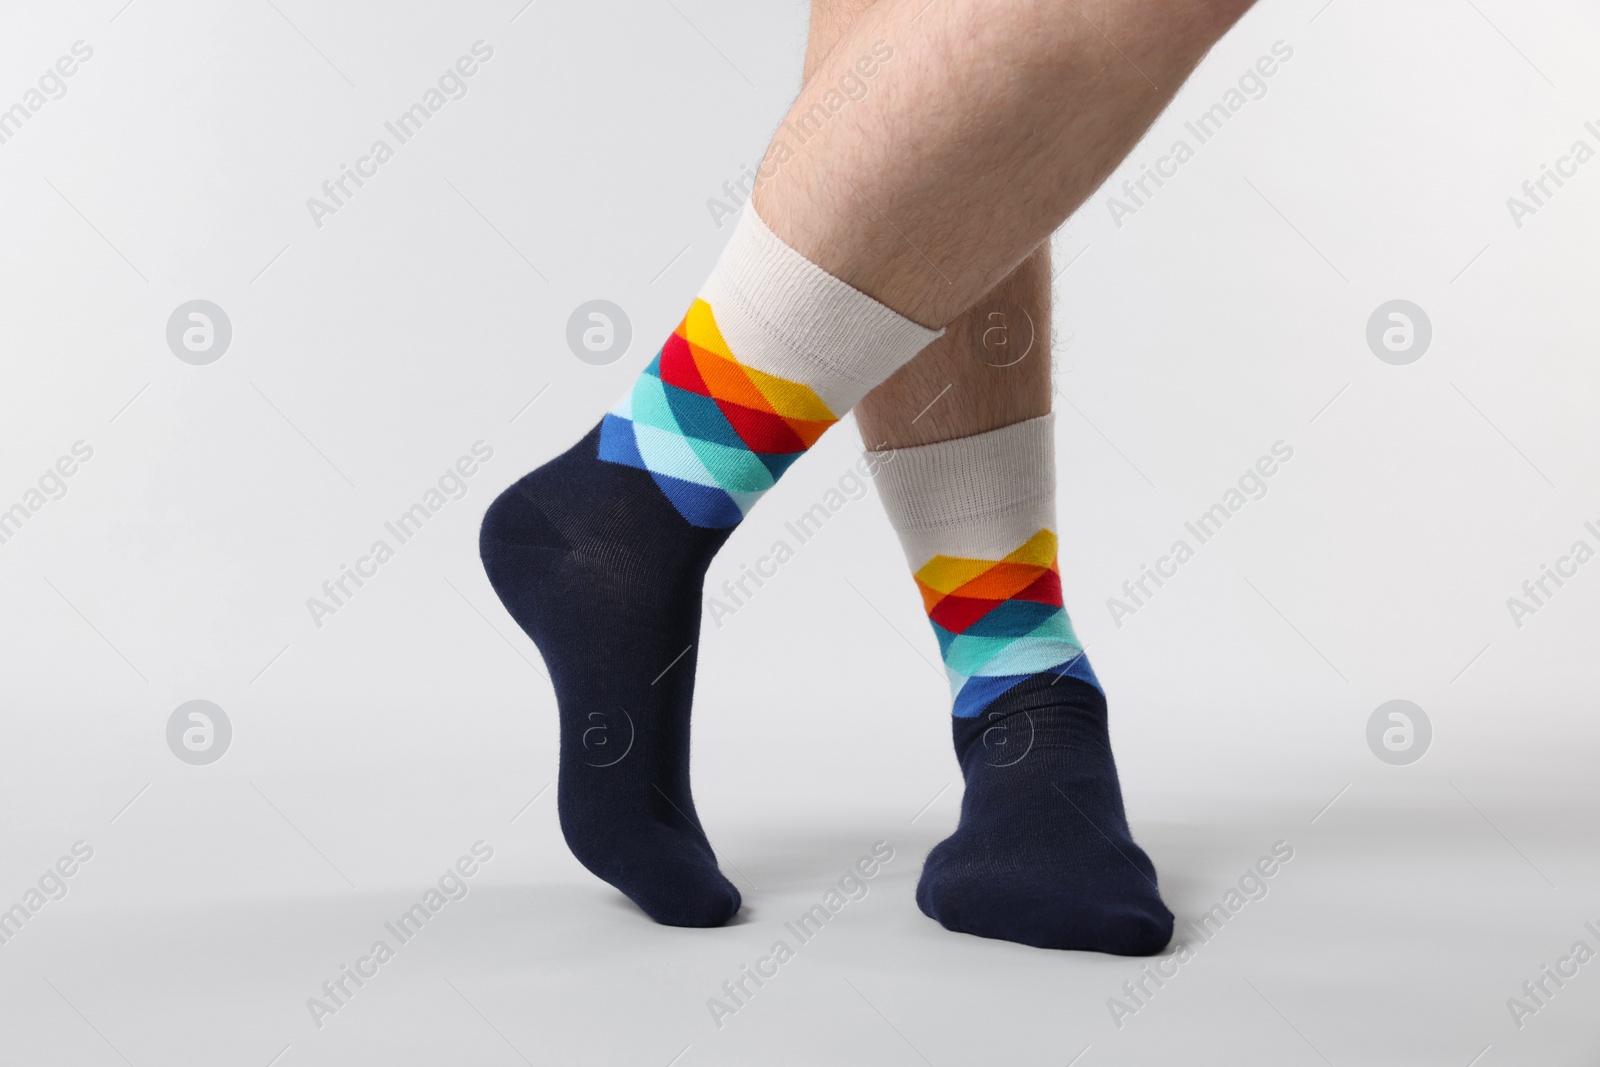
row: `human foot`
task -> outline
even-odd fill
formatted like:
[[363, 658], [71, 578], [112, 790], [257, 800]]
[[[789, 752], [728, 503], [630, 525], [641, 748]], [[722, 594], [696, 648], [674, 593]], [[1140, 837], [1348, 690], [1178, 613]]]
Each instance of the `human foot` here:
[[543, 653], [555, 690], [562, 724], [558, 804], [563, 832], [577, 859], [660, 922], [683, 926], [720, 926], [738, 910], [741, 896], [722, 875], [696, 814], [689, 783], [690, 716], [704, 575], [712, 557], [762, 494], [851, 406], [937, 335], [835, 279], [783, 243], [748, 208], [711, 277], [684, 319], [623, 399], [574, 447], [513, 485], [490, 506], [480, 536], [480, 554], [497, 595]]
[[591, 872], [621, 890], [653, 919], [669, 926], [721, 926], [739, 910], [740, 893], [721, 873], [695, 811], [688, 779], [690, 720], [703, 574], [729, 530], [698, 528], [683, 520], [643, 471], [597, 460], [598, 426], [572, 449], [515, 483], [490, 506], [479, 544], [486, 571], [503, 604], [539, 647], [555, 686], [561, 721], [558, 809], [563, 833], [574, 854]]
[[1097, 688], [1075, 678], [1042, 674], [1009, 690], [977, 717], [953, 719], [956, 749], [966, 784], [958, 830], [930, 852], [916, 892], [920, 910], [949, 929], [1044, 948], [1077, 949], [1133, 956], [1159, 953], [1170, 941], [1174, 918], [1160, 899], [1153, 864], [1133, 841], [1127, 825], [1106, 726], [1106, 702]]
[[922, 911], [950, 929], [1037, 946], [1137, 955], [1159, 952], [1172, 936], [1172, 917], [1159, 898], [1152, 864], [1129, 836], [1107, 730], [1105, 698], [1064, 607], [1055, 533], [1053, 419], [1046, 415], [964, 438], [903, 449], [875, 475], [882, 499], [902, 542], [951, 683], [954, 742], [966, 785], [959, 829], [929, 853], [916, 895]]

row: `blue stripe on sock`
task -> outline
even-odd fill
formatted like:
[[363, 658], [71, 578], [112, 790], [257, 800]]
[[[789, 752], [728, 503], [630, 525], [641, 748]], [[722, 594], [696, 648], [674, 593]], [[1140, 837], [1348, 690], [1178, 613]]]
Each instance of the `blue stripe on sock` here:
[[[1020, 683], [1038, 675], [1034, 674], [1013, 675], [992, 677], [976, 676], [968, 679], [955, 698], [952, 713], [956, 718], [973, 718], [979, 715], [996, 699]], [[1074, 658], [1037, 674], [1049, 674], [1080, 680], [1104, 692], [1085, 654], [1079, 653]]]
[[1032, 601], [1020, 600], [1006, 600], [966, 628], [963, 634], [970, 637], [1011, 638], [1028, 635], [1053, 616], [1065, 610], [1060, 606]]
[[785, 453], [764, 453], [756, 452], [757, 457], [764, 463], [771, 474], [774, 481], [783, 475], [786, 471], [805, 452]]
[[598, 459], [642, 469], [647, 469], [637, 447], [633, 425], [630, 420], [609, 413], [602, 417], [597, 453]]
[[747, 447], [724, 415], [714, 399], [663, 382], [663, 394], [681, 431], [685, 435], [737, 450], [748, 451]]
[[722, 489], [689, 482], [658, 472], [651, 472], [656, 483], [682, 516], [693, 525], [705, 528], [724, 528], [736, 525], [743, 519], [743, 512], [733, 498]]
[[1104, 695], [1103, 688], [1091, 666], [1089, 659], [1085, 653], [1080, 652], [1077, 656], [1064, 665], [1053, 669], [1052, 673], [1065, 677], [1074, 678], [1092, 686]]

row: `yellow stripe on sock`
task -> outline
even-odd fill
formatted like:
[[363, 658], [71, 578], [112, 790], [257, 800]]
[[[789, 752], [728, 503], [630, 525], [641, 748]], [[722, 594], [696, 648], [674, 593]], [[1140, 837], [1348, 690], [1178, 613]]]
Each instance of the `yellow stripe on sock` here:
[[[991, 571], [1001, 568], [996, 577], [1005, 574], [1007, 581], [998, 581], [997, 585], [1014, 584], [1026, 575], [1025, 571], [1000, 565], [1011, 564], [1054, 570], [1056, 566], [1058, 539], [1051, 529], [1040, 529], [1023, 544], [999, 561], [937, 555], [922, 566], [914, 575], [915, 580], [928, 591], [943, 595], [962, 591], [964, 595], [979, 595], [990, 598], [1007, 596], [1010, 592], [984, 588], [981, 592], [964, 590], [964, 586], [977, 582]], [[1033, 580], [1029, 577], [1018, 590]]]
[[1026, 563], [1051, 569], [1055, 564], [1058, 547], [1058, 539], [1050, 529], [1041, 529], [1020, 547], [1005, 557], [1006, 562]]
[[917, 582], [942, 594], [948, 594], [981, 575], [994, 565], [994, 561], [967, 559], [938, 555], [926, 563], [913, 575]]
[[737, 362], [727, 345], [714, 319], [710, 305], [706, 301], [696, 298], [690, 307], [679, 329], [681, 336], [696, 345], [725, 359]]
[[716, 322], [710, 305], [702, 299], [695, 299], [679, 328], [680, 335], [693, 346], [728, 361], [746, 376], [750, 384], [776, 413], [786, 419], [804, 422], [834, 423], [839, 419], [809, 386], [765, 373], [741, 362], [731, 351]]
[[837, 418], [809, 386], [774, 376], [741, 364], [741, 368], [749, 377], [751, 381], [779, 415], [792, 420], [816, 422], [835, 422]]

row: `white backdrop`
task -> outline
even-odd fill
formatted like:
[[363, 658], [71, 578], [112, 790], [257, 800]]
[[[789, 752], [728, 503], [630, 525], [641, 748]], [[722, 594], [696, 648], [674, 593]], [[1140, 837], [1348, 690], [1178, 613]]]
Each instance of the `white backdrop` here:
[[[696, 720], [696, 800], [748, 903], [743, 923], [712, 933], [654, 928], [565, 854], [554, 819], [554, 703], [536, 653], [495, 601], [476, 561], [476, 523], [497, 491], [577, 438], [652, 357], [729, 235], [707, 203], [755, 160], [798, 83], [805, 5], [688, 0], [315, 5], [296, 0], [104, 2], [0, 8], [0, 109], [0, 279], [5, 318], [0, 467], [0, 613], [6, 743], [0, 750], [0, 908], [20, 901], [77, 841], [94, 851], [0, 948], [4, 1063], [956, 1063], [1005, 1053], [1025, 1063], [1266, 1062], [1591, 1063], [1600, 978], [1586, 969], [1520, 1020], [1505, 1002], [1600, 920], [1595, 789], [1600, 563], [1588, 561], [1533, 602], [1521, 588], [1600, 530], [1592, 247], [1600, 222], [1599, 17], [1573, 0], [1530, 6], [1499, 0], [1267, 0], [1223, 42], [1117, 174], [1058, 235], [1055, 346], [1067, 602], [1109, 694], [1129, 811], [1181, 919], [1203, 913], [1273, 841], [1292, 841], [1299, 862], [1192, 967], [1207, 972], [1117, 1023], [1108, 1003], [1137, 964], [957, 938], [917, 915], [910, 897], [921, 855], [955, 824], [959, 790], [935, 645], [876, 499], [851, 500], [745, 607], [704, 632]], [[719, 1029], [704, 1002], [880, 838], [898, 857], [834, 935]], [[305, 1002], [478, 840], [494, 848], [467, 897], [319, 1028]], [[853, 427], [830, 434], [733, 536], [709, 581], [736, 575], [856, 461]], [[626, 355], [595, 367], [568, 350], [568, 316], [589, 299], [614, 301], [632, 322]], [[1414, 701], [1432, 725], [1425, 757], [1396, 767], [1368, 749], [1368, 718], [1389, 699]], [[191, 766], [168, 747], [168, 718], [192, 699], [221, 707], [233, 731], [222, 759]], [[1393, 299], [1420, 307], [1432, 337], [1421, 357], [1396, 366], [1368, 346], [1368, 318]], [[1294, 454], [1203, 546], [1186, 529], [1280, 441]], [[168, 318], [193, 299], [221, 308], [232, 339], [185, 362], [168, 343]], [[404, 545], [384, 531], [478, 443], [490, 456]], [[1199, 550], [1130, 615], [1107, 604], [1182, 537]], [[395, 555], [320, 620], [306, 606], [382, 537]], [[385, 126], [441, 86], [437, 111], [403, 143]], [[1203, 143], [1188, 126], [1219, 102], [1230, 117]], [[359, 164], [369, 176], [334, 199], [322, 189]], [[1133, 198], [1123, 187], [1158, 165], [1170, 176]]]

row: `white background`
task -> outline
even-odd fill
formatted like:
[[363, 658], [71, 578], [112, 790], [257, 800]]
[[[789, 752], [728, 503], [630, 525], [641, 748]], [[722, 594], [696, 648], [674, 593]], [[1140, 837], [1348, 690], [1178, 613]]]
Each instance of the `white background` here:
[[[628, 384], [676, 321], [725, 242], [705, 203], [758, 155], [798, 83], [805, 5], [686, 0], [343, 4], [112, 0], [0, 10], [0, 108], [81, 39], [94, 56], [0, 151], [5, 380], [0, 395], [0, 507], [16, 502], [79, 439], [95, 454], [1, 551], [0, 908], [80, 839], [95, 855], [0, 953], [0, 1063], [415, 1064], [1081, 1063], [1588, 1064], [1599, 1051], [1600, 963], [1587, 966], [1519, 1031], [1505, 1002], [1600, 920], [1595, 784], [1599, 561], [1517, 628], [1505, 601], [1600, 519], [1592, 250], [1600, 219], [1600, 162], [1591, 162], [1518, 228], [1505, 202], [1600, 119], [1594, 12], [1576, 1], [1263, 2], [1216, 50], [1119, 173], [1057, 236], [1058, 445], [1067, 600], [1108, 691], [1129, 813], [1180, 919], [1200, 915], [1276, 840], [1296, 858], [1121, 1029], [1106, 1005], [1140, 964], [948, 935], [914, 909], [920, 857], [954, 826], [960, 794], [935, 646], [876, 499], [852, 502], [736, 616], [704, 632], [695, 725], [698, 808], [747, 904], [740, 922], [715, 932], [659, 928], [574, 863], [554, 822], [554, 703], [536, 653], [495, 601], [475, 558], [477, 519], [497, 491], [577, 438]], [[319, 1029], [305, 1002], [477, 839], [496, 849], [471, 889]], [[873, 887], [719, 1030], [705, 1004], [878, 839], [897, 853]], [[1295, 456], [1179, 575], [1118, 628], [1105, 603], [1279, 439]], [[306, 602], [479, 439], [494, 459], [336, 615], [314, 626]], [[320, 229], [305, 205], [479, 39], [495, 50], [467, 87]], [[1160, 155], [1277, 40], [1294, 55], [1145, 207], [1115, 226], [1105, 196]], [[736, 533], [712, 571], [713, 586], [758, 555], [857, 458], [853, 428], [831, 433]], [[593, 368], [566, 349], [567, 316], [594, 297], [627, 309], [635, 342], [619, 363]], [[1394, 697], [1425, 708], [1435, 739], [1420, 763], [1388, 767], [1366, 748], [1367, 716]], [[196, 697], [224, 707], [235, 737], [220, 763], [189, 767], [166, 747], [167, 716]], [[191, 367], [166, 348], [167, 316], [195, 297], [224, 307], [235, 336], [218, 363]], [[1433, 346], [1411, 366], [1385, 365], [1365, 345], [1368, 314], [1395, 297], [1427, 310]]]

